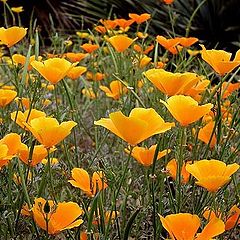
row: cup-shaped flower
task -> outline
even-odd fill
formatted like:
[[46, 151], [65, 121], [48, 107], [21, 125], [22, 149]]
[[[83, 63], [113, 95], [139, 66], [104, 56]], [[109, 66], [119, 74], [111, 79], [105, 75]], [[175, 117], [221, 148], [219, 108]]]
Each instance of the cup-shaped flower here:
[[192, 37], [176, 37], [178, 38], [174, 38], [178, 40], [180, 45], [184, 47], [189, 47], [198, 41], [198, 38]]
[[72, 62], [79, 62], [88, 56], [88, 54], [86, 53], [79, 53], [69, 52], [64, 55]]
[[3, 166], [7, 165], [9, 161], [10, 160], [16, 155], [20, 147], [21, 143], [21, 138], [18, 134], [14, 133], [9, 133], [11, 134], [8, 134], [0, 140], [0, 168]]
[[[45, 158], [46, 158], [48, 154], [48, 150], [42, 145], [35, 145], [32, 151], [32, 155], [30, 159], [30, 154], [31, 150], [28, 146], [22, 143], [18, 151], [18, 155], [21, 161], [22, 161], [26, 164], [32, 166], [32, 167], [37, 165], [39, 163]], [[56, 149], [50, 149], [50, 152], [52, 152]]]
[[240, 51], [239, 49], [235, 56], [235, 57], [232, 61], [230, 60], [232, 55], [231, 53], [221, 50], [214, 50], [216, 49], [210, 50], [206, 50], [206, 47], [205, 49], [204, 45], [200, 45], [202, 48], [201, 55], [203, 59], [204, 60], [213, 68], [215, 72], [216, 72], [220, 75], [225, 75], [223, 74], [229, 73], [238, 66], [240, 65]]
[[179, 45], [180, 42], [178, 38], [168, 39], [164, 38], [166, 37], [160, 36], [159, 35], [156, 37], [156, 41], [167, 50], [171, 52], [172, 54], [176, 54], [180, 51], [182, 47], [180, 46]]
[[67, 76], [73, 80], [75, 80], [81, 76], [81, 75], [87, 71], [87, 68], [82, 66], [78, 66], [71, 68], [69, 72], [68, 70]]
[[77, 203], [71, 202], [60, 202], [56, 204], [51, 200], [46, 200], [42, 198], [36, 198], [32, 210], [32, 212], [34, 220], [38, 226], [46, 231], [50, 234], [56, 234], [64, 230], [73, 228], [78, 226], [83, 223], [83, 220], [78, 218], [83, 212], [83, 211], [79, 206]]
[[115, 35], [117, 36], [110, 37], [108, 40], [117, 52], [122, 52], [126, 50], [134, 41], [134, 40], [124, 35]]
[[41, 62], [36, 60], [31, 62], [32, 67], [38, 71], [46, 80], [53, 84], [56, 84], [65, 77], [70, 70], [72, 68], [77, 65], [77, 62], [72, 64], [72, 63], [63, 58], [51, 58]]
[[234, 173], [239, 169], [239, 165], [236, 163], [231, 164], [227, 165], [223, 162], [218, 160], [210, 159], [212, 160], [201, 160], [196, 162], [192, 164], [188, 164], [185, 169], [194, 176], [197, 180], [196, 184], [203, 187], [209, 191], [210, 192], [217, 192], [220, 188], [231, 180], [230, 176]]
[[25, 36], [27, 32], [27, 28], [17, 27], [18, 26], [14, 26], [6, 29], [3, 27], [0, 28], [0, 40], [1, 42], [9, 47], [11, 47], [18, 42]]
[[188, 91], [195, 85], [200, 81], [201, 77], [193, 73], [188, 72], [182, 73], [173, 73], [166, 71], [163, 69], [150, 69], [144, 73], [148, 80], [150, 80], [160, 91], [169, 96], [178, 95], [183, 94], [181, 95], [186, 95], [187, 91]]
[[150, 19], [151, 17], [151, 15], [147, 13], [140, 14], [140, 15], [133, 13], [129, 13], [129, 17], [133, 20], [138, 24], [140, 24]]
[[32, 120], [28, 123], [23, 123], [26, 127], [33, 135], [39, 142], [47, 148], [50, 148], [56, 145], [60, 142], [70, 134], [73, 127], [77, 125], [77, 123], [73, 121], [62, 122], [60, 125], [57, 119], [49, 117], [40, 117]]
[[165, 105], [172, 115], [182, 126], [186, 126], [198, 120], [206, 114], [209, 113], [213, 105], [209, 103], [204, 105], [198, 106], [198, 102], [196, 101], [192, 98], [189, 96], [177, 95], [171, 97], [165, 102], [161, 100], [160, 101]]
[[[175, 180], [177, 179], [177, 176], [178, 164], [176, 160], [177, 159], [172, 159], [171, 162], [170, 160], [166, 166], [166, 170], [169, 175]], [[181, 182], [185, 184], [189, 181], [190, 173], [186, 171], [186, 165], [189, 163], [183, 163], [183, 165], [181, 171]]]
[[[135, 146], [135, 148], [134, 146], [131, 152], [131, 156], [137, 160], [142, 165], [147, 167], [152, 165], [157, 145], [153, 145], [149, 148]], [[171, 150], [169, 149], [167, 149], [160, 152], [158, 152], [157, 159], [158, 160], [163, 157], [167, 155], [167, 154], [171, 152]], [[130, 150], [129, 149], [125, 149], [125, 151], [129, 154], [130, 154]]]
[[134, 108], [130, 113], [129, 117], [125, 116], [121, 111], [114, 112], [109, 115], [110, 118], [102, 118], [99, 120], [94, 122], [94, 124], [102, 126], [106, 128], [125, 141], [131, 145], [135, 145], [154, 135], [162, 133], [167, 131], [176, 125], [174, 123], [166, 122], [158, 114], [154, 109], [150, 108], [147, 109], [143, 108]]
[[98, 191], [100, 191], [104, 189], [108, 186], [106, 181], [104, 173], [101, 171], [94, 172], [91, 180], [87, 171], [81, 168], [73, 168], [71, 172], [73, 180], [69, 180], [72, 186], [79, 188], [90, 197], [94, 196], [97, 192]]
[[11, 113], [11, 119], [17, 123], [20, 127], [25, 128], [25, 125], [22, 123], [26, 123], [29, 122], [34, 119], [40, 117], [44, 117], [47, 115], [43, 112], [35, 109], [30, 109], [32, 110], [26, 110], [25, 112], [17, 111]]
[[[19, 64], [23, 66], [25, 65], [27, 59], [24, 55], [18, 54], [14, 54], [12, 57], [12, 59], [15, 64]], [[35, 59], [35, 55], [31, 55], [33, 56], [30, 56], [29, 60], [29, 64], [27, 68], [30, 71], [32, 68], [31, 64], [30, 66], [31, 62], [33, 62]], [[42, 57], [40, 55], [37, 60], [40, 61], [41, 61]]]
[[225, 223], [225, 230], [229, 230], [233, 228], [235, 225], [239, 225], [240, 223], [240, 209], [236, 206], [238, 205], [234, 205], [230, 210], [228, 214], [227, 219]]
[[215, 124], [215, 121], [209, 121], [204, 127], [200, 128], [198, 135], [198, 139], [202, 141], [207, 144], [209, 144], [210, 148], [213, 148], [216, 144], [217, 140], [216, 135], [217, 134], [213, 133]]
[[123, 94], [127, 92], [127, 88], [123, 86], [123, 85], [120, 81], [116, 80], [111, 82], [109, 88], [105, 86], [100, 86], [99, 88], [106, 93], [107, 96], [116, 100], [118, 100], [121, 96]]
[[6, 106], [7, 105], [12, 102], [17, 95], [17, 92], [13, 90], [4, 89], [0, 89], [0, 107], [2, 107], [2, 108]]
[[87, 53], [91, 53], [98, 49], [100, 47], [96, 44], [84, 43], [86, 44], [81, 45], [81, 49], [82, 47]]
[[176, 214], [172, 214], [165, 217], [161, 216], [160, 217], [161, 222], [163, 226], [167, 231], [169, 235], [172, 240], [209, 240], [213, 237], [219, 235], [224, 232], [224, 225], [223, 221], [217, 218], [212, 219], [204, 228], [200, 234], [197, 234], [198, 229], [200, 226], [201, 222], [198, 216], [187, 213], [180, 213]]

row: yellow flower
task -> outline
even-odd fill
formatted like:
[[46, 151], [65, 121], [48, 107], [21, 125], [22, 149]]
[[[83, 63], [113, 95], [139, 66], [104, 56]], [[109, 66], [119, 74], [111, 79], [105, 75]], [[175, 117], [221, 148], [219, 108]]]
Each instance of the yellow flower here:
[[73, 127], [77, 125], [77, 123], [73, 121], [62, 122], [61, 125], [55, 118], [47, 117], [39, 117], [32, 120], [28, 123], [23, 123], [26, 127], [33, 135], [37, 140], [47, 148], [53, 147], [53, 146], [58, 144], [60, 142], [70, 134]]
[[126, 87], [124, 87], [122, 83], [120, 81], [116, 80], [110, 83], [110, 87], [109, 88], [105, 86], [100, 86], [99, 88], [106, 93], [107, 96], [112, 98], [116, 100], [118, 100], [121, 96], [123, 94], [127, 92], [128, 91]]
[[77, 227], [84, 222], [82, 219], [77, 219], [83, 212], [83, 211], [79, 206], [77, 203], [71, 202], [60, 202], [57, 204], [55, 203], [51, 200], [46, 200], [42, 198], [36, 198], [32, 210], [34, 220], [38, 226], [46, 231], [50, 234], [56, 234], [64, 230], [74, 228], [72, 227]]
[[[20, 54], [14, 54], [12, 57], [13, 62], [17, 64], [19, 64], [23, 66], [24, 66], [26, 61], [26, 57]], [[31, 62], [33, 62], [35, 59], [35, 55], [31, 56], [30, 55], [29, 63], [28, 67], [27, 67], [29, 71], [32, 69]], [[38, 58], [38, 61], [41, 61], [42, 57], [40, 55]]]
[[[217, 140], [216, 138], [216, 134], [214, 133], [213, 132], [215, 124], [215, 121], [209, 121], [205, 126], [200, 129], [198, 135], [198, 139], [202, 141], [207, 144], [208, 144], [208, 142], [210, 147], [213, 148], [216, 144]], [[209, 143], [210, 140], [211, 137], [211, 142]]]
[[[57, 158], [50, 158], [50, 163], [51, 165], [55, 165], [59, 163], [57, 162], [59, 162]], [[45, 165], [48, 163], [48, 159], [44, 159], [40, 162]]]
[[72, 178], [74, 180], [70, 180], [67, 182], [70, 182], [72, 186], [79, 188], [83, 191], [89, 196], [91, 196], [91, 197], [95, 195], [97, 191], [100, 191], [108, 187], [108, 185], [107, 185], [104, 173], [102, 171], [94, 172], [92, 178], [92, 180], [90, 180], [90, 177], [87, 171], [82, 168], [73, 168], [71, 172]]
[[14, 26], [6, 29], [3, 27], [0, 28], [0, 40], [1, 42], [9, 47], [13, 46], [15, 44], [21, 40], [26, 34], [27, 32], [27, 28], [18, 27]]
[[[131, 156], [137, 160], [138, 162], [144, 166], [151, 166], [153, 163], [153, 161], [157, 145], [152, 145], [150, 148], [140, 147], [137, 146], [132, 149]], [[157, 159], [158, 160], [163, 157], [167, 155], [167, 154], [171, 152], [171, 150], [169, 149], [167, 149], [160, 152], [158, 152]], [[124, 150], [129, 154], [130, 154], [129, 148]]]
[[34, 60], [36, 61], [31, 62], [32, 67], [38, 71], [46, 80], [53, 84], [55, 84], [62, 80], [73, 67], [77, 65], [77, 63], [75, 63], [71, 64], [70, 62], [65, 59], [61, 58], [50, 58], [52, 59], [48, 59], [42, 62], [38, 61]]
[[175, 124], [173, 123], [165, 122], [158, 114], [154, 109], [150, 108], [147, 109], [143, 108], [134, 108], [130, 113], [129, 117], [126, 116], [120, 111], [112, 113], [108, 116], [111, 118], [103, 118], [99, 120], [94, 122], [94, 124], [102, 126], [106, 128], [131, 145], [135, 145], [154, 135], [162, 133], [167, 131], [171, 129]]
[[17, 95], [17, 92], [13, 90], [10, 90], [0, 89], [0, 107], [2, 107], [2, 108], [6, 106], [7, 105], [12, 102]]
[[169, 235], [172, 240], [209, 240], [218, 235], [224, 232], [224, 226], [225, 228], [223, 221], [217, 218], [212, 219], [204, 228], [200, 234], [197, 234], [197, 231], [200, 226], [201, 223], [199, 218], [197, 215], [193, 215], [188, 213], [179, 213], [177, 214], [171, 214], [165, 217], [161, 216], [160, 217], [163, 227], [168, 231]]
[[172, 115], [182, 126], [186, 126], [198, 120], [205, 115], [210, 112], [210, 111], [213, 106], [213, 105], [209, 103], [201, 106], [198, 106], [198, 102], [196, 101], [192, 98], [189, 96], [177, 95], [171, 97], [165, 102], [161, 100], [160, 100], [168, 109]]
[[185, 95], [187, 92], [189, 90], [200, 81], [201, 78], [197, 75], [193, 73], [188, 72], [182, 73], [173, 73], [166, 71], [163, 69], [151, 69], [145, 72], [144, 73], [144, 74], [160, 91], [169, 96], [178, 95], [183, 94], [181, 95]]
[[122, 52], [126, 50], [134, 41], [134, 40], [124, 35], [115, 35], [117, 36], [110, 37], [108, 40], [117, 52]]
[[20, 7], [12, 7], [11, 10], [16, 13], [20, 13], [24, 11], [23, 6], [18, 6]]
[[210, 192], [217, 192], [220, 188], [231, 180], [230, 176], [234, 173], [239, 169], [239, 165], [235, 163], [227, 165], [223, 162], [218, 160], [212, 160], [201, 160], [196, 162], [192, 164], [188, 164], [185, 169], [190, 173], [198, 180], [196, 184], [205, 188]]
[[75, 80], [81, 76], [81, 75], [87, 71], [87, 68], [82, 66], [77, 66], [75, 67], [74, 67], [68, 71], [67, 76], [73, 80]]

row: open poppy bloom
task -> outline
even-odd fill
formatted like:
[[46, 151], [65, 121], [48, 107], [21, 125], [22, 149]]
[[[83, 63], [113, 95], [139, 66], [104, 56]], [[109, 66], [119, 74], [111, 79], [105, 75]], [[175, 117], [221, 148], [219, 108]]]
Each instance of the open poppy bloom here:
[[141, 58], [139, 62], [139, 67], [142, 68], [146, 67], [151, 61], [153, 59], [145, 55], [142, 57]]
[[240, 213], [240, 209], [236, 206], [238, 205], [234, 205], [230, 210], [225, 223], [225, 230], [229, 230], [232, 229], [235, 225], [239, 225], [240, 223], [240, 217], [239, 219]]
[[129, 13], [129, 17], [133, 20], [138, 24], [140, 24], [150, 19], [151, 17], [151, 15], [147, 13], [144, 13], [140, 15], [133, 13]]
[[160, 91], [169, 96], [177, 95], [181, 94], [183, 95], [195, 85], [199, 82], [201, 77], [193, 73], [188, 72], [182, 73], [173, 73], [166, 71], [163, 69], [151, 69], [145, 72], [144, 73], [144, 74]]
[[124, 19], [116, 19], [114, 20], [117, 24], [117, 26], [119, 26], [121, 30], [126, 31], [128, 30], [130, 25], [135, 21], [131, 19], [128, 20]]
[[144, 109], [146, 108], [134, 108], [130, 113], [129, 117], [125, 116], [122, 112], [118, 111], [110, 114], [109, 117], [111, 118], [102, 118], [99, 120], [94, 122], [94, 124], [102, 126], [106, 128], [125, 141], [131, 145], [135, 145], [154, 135], [162, 133], [167, 131], [176, 125], [173, 123], [165, 122], [157, 112], [152, 108]]
[[71, 68], [69, 72], [68, 70], [67, 76], [73, 80], [77, 79], [78, 78], [84, 73], [87, 71], [87, 68], [82, 66], [78, 66]]
[[238, 50], [236, 54], [234, 59], [231, 62], [231, 53], [221, 50], [214, 50], [216, 49], [210, 50], [205, 50], [207, 49], [203, 46], [205, 45], [200, 45], [202, 48], [201, 55], [203, 59], [204, 60], [213, 68], [215, 72], [222, 76], [223, 75], [227, 73], [229, 73], [235, 68], [240, 65], [240, 50]]
[[192, 37], [176, 37], [178, 38], [175, 38], [179, 40], [179, 44], [184, 47], [189, 47], [198, 41], [198, 38]]
[[[177, 179], [177, 171], [178, 167], [176, 159], [171, 159], [173, 160], [170, 160], [166, 166], [166, 170], [169, 175], [175, 180]], [[186, 171], [186, 166], [188, 163], [184, 162], [181, 171], [181, 180], [182, 180], [181, 182], [185, 184], [188, 183], [190, 175], [190, 173]]]
[[86, 44], [81, 45], [81, 48], [85, 50], [87, 53], [91, 53], [98, 49], [100, 47], [96, 44], [84, 43]]
[[[23, 66], [25, 65], [26, 61], [27, 58], [23, 55], [19, 54], [14, 54], [12, 57], [13, 62], [17, 64], [19, 64]], [[32, 69], [31, 62], [33, 62], [35, 59], [35, 55], [31, 56], [30, 56], [29, 60], [29, 64], [27, 68], [30, 71]], [[42, 57], [40, 55], [37, 60], [40, 61], [41, 61]]]
[[115, 20], [105, 19], [100, 19], [99, 22], [104, 25], [105, 30], [112, 30], [116, 28], [118, 24], [117, 23]]
[[[22, 161], [26, 164], [32, 166], [32, 167], [37, 165], [39, 163], [45, 158], [47, 157], [48, 153], [47, 149], [42, 145], [36, 145], [34, 146], [31, 159], [29, 159], [30, 155], [30, 148], [28, 148], [28, 146], [22, 143], [20, 146], [18, 151], [18, 155], [21, 161]], [[50, 152], [52, 152], [56, 149], [50, 149]]]
[[[153, 161], [157, 145], [153, 145], [149, 148], [141, 147], [136, 146], [132, 149], [131, 156], [137, 160], [138, 162], [144, 166], [151, 166], [153, 163]], [[171, 150], [169, 149], [167, 149], [160, 152], [158, 152], [157, 159], [158, 160], [163, 157], [167, 155], [167, 154], [171, 152]], [[130, 154], [130, 150], [129, 149], [125, 149], [125, 151], [129, 154]]]
[[222, 98], [224, 99], [231, 95], [233, 92], [239, 89], [240, 89], [240, 85], [239, 81], [238, 83], [233, 83], [223, 82], [222, 85]]
[[79, 62], [88, 56], [88, 54], [84, 53], [77, 53], [69, 52], [65, 54], [68, 59], [72, 62]]
[[79, 206], [77, 203], [71, 202], [60, 202], [56, 204], [51, 200], [46, 200], [42, 198], [39, 198], [35, 199], [34, 204], [32, 210], [34, 220], [38, 226], [46, 231], [50, 234], [56, 234], [64, 230], [69, 229], [76, 227], [77, 227], [83, 223], [83, 220], [78, 218], [83, 212], [83, 211]]
[[[209, 121], [205, 126], [200, 129], [198, 135], [198, 139], [202, 141], [207, 144], [209, 144], [209, 145], [211, 149], [212, 148], [216, 145], [217, 140], [215, 132], [214, 134], [213, 132], [215, 124], [215, 121]], [[211, 142], [209, 143], [210, 139], [211, 137]]]
[[18, 134], [14, 133], [9, 133], [11, 134], [8, 134], [0, 140], [0, 168], [3, 166], [7, 165], [9, 161], [10, 160], [16, 155], [20, 147], [21, 143], [21, 138]]
[[170, 97], [166, 102], [159, 100], [165, 105], [172, 115], [182, 126], [186, 126], [190, 124], [191, 123], [195, 122], [208, 113], [209, 113], [213, 105], [209, 103], [204, 105], [198, 106], [198, 102], [196, 101], [192, 98], [189, 96], [178, 95]]
[[11, 119], [17, 123], [20, 127], [25, 128], [25, 125], [22, 123], [26, 123], [29, 122], [34, 119], [40, 117], [44, 117], [47, 115], [43, 112], [35, 109], [30, 109], [32, 110], [26, 110], [25, 112], [17, 111], [11, 113]]
[[0, 40], [1, 42], [9, 47], [11, 47], [18, 42], [25, 36], [27, 32], [27, 28], [17, 27], [18, 26], [14, 26], [6, 29], [3, 27], [0, 28]]
[[224, 224], [222, 220], [217, 218], [212, 219], [203, 229], [201, 233], [197, 234], [197, 232], [200, 226], [201, 222], [198, 216], [187, 213], [180, 213], [176, 214], [172, 214], [168, 215], [164, 218], [163, 216], [160, 216], [160, 219], [163, 226], [167, 231], [169, 235], [172, 240], [209, 240], [216, 236], [217, 236], [224, 232], [225, 225]]
[[28, 123], [23, 123], [26, 127], [33, 135], [39, 142], [47, 148], [50, 148], [56, 145], [60, 142], [70, 134], [73, 127], [77, 125], [77, 123], [73, 121], [62, 122], [60, 125], [57, 119], [49, 117], [39, 117], [32, 120]]
[[126, 87], [124, 86], [123, 85], [120, 81], [116, 80], [110, 83], [110, 87], [109, 88], [105, 86], [100, 86], [99, 88], [106, 93], [107, 96], [113, 98], [114, 100], [118, 100], [121, 96], [123, 94], [127, 92], [128, 91]]
[[134, 41], [134, 40], [124, 35], [115, 35], [117, 36], [110, 37], [108, 40], [117, 52], [122, 52], [126, 50]]
[[87, 195], [92, 197], [93, 196], [98, 192], [96, 191], [100, 191], [108, 187], [108, 185], [107, 185], [104, 173], [101, 171], [94, 172], [91, 180], [87, 171], [82, 168], [73, 168], [71, 172], [73, 181], [72, 179], [67, 182], [70, 182], [72, 186], [79, 188], [87, 194]]
[[162, 36], [159, 36], [159, 34], [156, 38], [157, 42], [167, 50], [171, 52], [172, 54], [176, 54], [180, 51], [182, 47], [180, 46], [179, 45], [180, 42], [178, 38], [176, 38], [168, 39]]
[[17, 95], [17, 92], [13, 90], [1, 89], [0, 90], [0, 107], [2, 107], [2, 108], [6, 106], [12, 102]]
[[77, 63], [72, 63], [63, 58], [51, 58], [42, 62], [38, 61], [34, 60], [36, 61], [31, 62], [32, 67], [38, 71], [46, 80], [53, 84], [55, 84], [57, 83], [65, 77], [70, 69], [77, 65]]
[[236, 163], [227, 165], [223, 162], [218, 160], [212, 160], [201, 160], [196, 162], [192, 164], [188, 164], [185, 169], [194, 176], [197, 180], [196, 184], [205, 188], [210, 192], [217, 192], [220, 188], [231, 180], [230, 176], [234, 173], [239, 169], [239, 165]]

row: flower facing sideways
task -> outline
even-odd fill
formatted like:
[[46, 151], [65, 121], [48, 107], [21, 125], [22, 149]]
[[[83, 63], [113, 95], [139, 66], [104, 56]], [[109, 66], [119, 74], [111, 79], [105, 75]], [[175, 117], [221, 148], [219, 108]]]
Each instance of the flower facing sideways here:
[[128, 143], [133, 146], [137, 144], [154, 135], [162, 133], [167, 131], [176, 125], [173, 123], [165, 122], [157, 112], [152, 108], [144, 109], [146, 108], [133, 108], [128, 117], [121, 112], [120, 111], [114, 112], [109, 115], [110, 118], [102, 118], [99, 120], [94, 122], [95, 125], [103, 126]]
[[60, 125], [57, 119], [49, 117], [40, 117], [32, 120], [28, 123], [23, 123], [26, 127], [33, 135], [39, 142], [47, 148], [50, 148], [56, 145], [60, 142], [70, 134], [73, 127], [77, 125], [77, 123], [73, 121], [62, 122]]
[[17, 95], [17, 92], [13, 90], [4, 89], [0, 89], [0, 107], [2, 107], [2, 108], [6, 106], [12, 102]]
[[169, 235], [172, 240], [209, 240], [218, 235], [219, 235], [224, 232], [224, 226], [225, 228], [223, 221], [217, 218], [212, 219], [203, 229], [201, 233], [197, 234], [197, 232], [200, 226], [201, 222], [198, 216], [187, 213], [180, 213], [176, 214], [171, 214], [165, 217], [161, 216], [160, 217], [163, 227], [168, 231]]
[[42, 198], [36, 198], [32, 210], [34, 220], [38, 226], [46, 231], [50, 234], [56, 234], [64, 230], [73, 228], [78, 226], [83, 223], [83, 220], [78, 218], [83, 212], [83, 211], [79, 206], [77, 203], [71, 202], [60, 202], [56, 204], [51, 200], [46, 200]]
[[71, 172], [73, 180], [69, 180], [72, 186], [79, 188], [83, 191], [89, 196], [91, 197], [95, 195], [97, 192], [107, 188], [108, 185], [107, 185], [104, 173], [101, 171], [94, 172], [91, 180], [87, 171], [81, 168], [73, 168]]
[[211, 159], [213, 160], [201, 160], [196, 162], [192, 164], [188, 164], [185, 169], [194, 176], [197, 180], [196, 184], [203, 187], [209, 191], [210, 192], [217, 192], [220, 188], [231, 180], [230, 176], [234, 173], [239, 169], [239, 165], [236, 163], [231, 164], [227, 165], [223, 162], [218, 160], [215, 160]]
[[189, 96], [177, 95], [171, 97], [165, 102], [161, 100], [160, 100], [168, 109], [172, 115], [182, 126], [186, 126], [190, 124], [191, 123], [195, 122], [208, 113], [209, 113], [213, 105], [209, 103], [204, 105], [198, 106], [198, 102], [196, 101], [192, 98]]
[[134, 41], [134, 40], [124, 35], [115, 35], [117, 36], [110, 37], [108, 40], [117, 52], [122, 52], [126, 50]]

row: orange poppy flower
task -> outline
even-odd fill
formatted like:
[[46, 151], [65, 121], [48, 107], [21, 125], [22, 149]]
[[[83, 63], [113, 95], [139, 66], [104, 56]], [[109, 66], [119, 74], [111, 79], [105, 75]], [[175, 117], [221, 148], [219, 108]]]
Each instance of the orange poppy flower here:
[[2, 108], [6, 106], [12, 102], [17, 95], [17, 92], [13, 90], [10, 90], [0, 89], [0, 107], [2, 107]]
[[166, 229], [169, 234], [170, 238], [173, 240], [208, 240], [224, 232], [224, 225], [223, 221], [217, 218], [212, 219], [204, 228], [201, 233], [197, 234], [197, 232], [200, 226], [201, 222], [198, 216], [187, 213], [180, 213], [176, 214], [171, 214], [165, 217], [160, 216], [160, 219], [164, 228]]
[[166, 106], [172, 115], [182, 126], [186, 126], [194, 122], [195, 122], [208, 113], [209, 113], [213, 105], [209, 103], [204, 105], [198, 106], [198, 102], [196, 101], [192, 98], [189, 96], [177, 95], [171, 97], [165, 102], [161, 100], [159, 101], [161, 102]]
[[[18, 54], [14, 54], [12, 57], [13, 62], [17, 64], [19, 64], [23, 66], [24, 66], [26, 61], [26, 57], [24, 55]], [[35, 60], [35, 55], [31, 56], [30, 55], [29, 64], [27, 68], [29, 71], [32, 69], [31, 62]], [[42, 58], [40, 55], [38, 58], [38, 61], [41, 61], [42, 59]]]
[[134, 40], [124, 35], [115, 35], [117, 36], [110, 37], [108, 40], [117, 52], [122, 52], [126, 50], [134, 41]]
[[105, 19], [100, 19], [100, 21], [99, 22], [103, 24], [106, 30], [114, 30], [112, 29], [116, 28], [117, 24], [115, 21], [116, 20], [111, 20], [107, 19], [103, 20]]
[[[131, 156], [137, 160], [140, 164], [147, 167], [152, 165], [157, 145], [152, 145], [150, 148], [140, 147], [137, 146], [132, 149]], [[158, 160], [163, 157], [167, 155], [167, 154], [171, 152], [171, 151], [169, 148], [158, 153], [157, 160]], [[124, 150], [129, 154], [130, 154], [129, 148]]]
[[141, 68], [143, 68], [146, 67], [151, 61], [153, 59], [145, 55], [140, 59], [139, 66]]
[[192, 37], [176, 37], [178, 38], [174, 38], [178, 40], [180, 45], [184, 47], [189, 47], [195, 43], [198, 42], [198, 38]]
[[146, 13], [140, 15], [133, 13], [129, 13], [129, 17], [133, 20], [138, 24], [140, 24], [150, 19], [151, 17], [151, 15]]
[[157, 42], [167, 50], [171, 52], [173, 54], [177, 54], [180, 50], [181, 52], [181, 47], [177, 45], [180, 43], [178, 38], [170, 39], [166, 39], [165, 37], [161, 36], [158, 35], [156, 38]]
[[0, 28], [0, 40], [1, 42], [9, 47], [11, 47], [18, 42], [25, 36], [27, 32], [27, 28], [17, 27], [18, 26], [14, 26], [6, 29], [3, 27]]
[[32, 110], [26, 110], [24, 113], [20, 111], [15, 111], [11, 113], [11, 119], [17, 123], [20, 127], [25, 128], [25, 125], [23, 123], [29, 122], [33, 119], [40, 117], [44, 117], [47, 115], [43, 112], [35, 109], [30, 109]]
[[3, 166], [7, 165], [9, 161], [10, 160], [16, 155], [20, 147], [21, 143], [21, 138], [18, 134], [14, 133], [9, 133], [11, 134], [8, 134], [0, 140], [0, 169]]
[[130, 25], [135, 22], [133, 21], [135, 20], [129, 19], [130, 20], [122, 19], [115, 19], [114, 22], [115, 20], [115, 24], [116, 22], [118, 27], [119, 26], [121, 30], [126, 31], [128, 30]]
[[53, 84], [55, 84], [57, 83], [65, 77], [70, 69], [77, 65], [77, 63], [75, 63], [71, 64], [70, 62], [63, 58], [51, 58], [41, 62], [36, 60], [31, 63], [32, 67], [38, 71], [46, 80]]
[[240, 88], [240, 83], [233, 83], [223, 82], [222, 87], [222, 98], [224, 99], [231, 95], [232, 93]]
[[111, 118], [102, 118], [99, 120], [94, 122], [94, 124], [102, 126], [106, 128], [125, 141], [134, 146], [148, 138], [154, 135], [162, 133], [167, 131], [176, 125], [173, 123], [165, 122], [158, 114], [154, 109], [150, 108], [147, 109], [143, 108], [134, 108], [130, 113], [129, 117], [125, 116], [122, 112], [118, 111], [110, 114], [109, 117]]
[[235, 68], [240, 65], [240, 50], [238, 50], [236, 54], [234, 59], [231, 62], [231, 53], [221, 50], [214, 50], [216, 49], [210, 50], [205, 50], [207, 49], [203, 46], [205, 45], [200, 45], [202, 48], [201, 55], [203, 59], [204, 60], [213, 68], [215, 72], [216, 72], [220, 75], [225, 75], [223, 74], [229, 73]]
[[[167, 173], [175, 180], [177, 179], [177, 170], [178, 168], [176, 159], [172, 159], [171, 162], [170, 160], [166, 166]], [[190, 175], [190, 173], [186, 171], [186, 165], [189, 163], [185, 162], [182, 167], [181, 172], [181, 177], [182, 181], [181, 182], [185, 184], [188, 183]]]
[[86, 78], [87, 80], [100, 81], [104, 79], [105, 76], [106, 75], [100, 72], [93, 73], [93, 72], [88, 71], [86, 74]]
[[164, 3], [168, 5], [173, 3], [175, 1], [173, 0], [163, 0]]
[[77, 53], [69, 52], [64, 55], [72, 62], [79, 62], [88, 56], [88, 54], [82, 53]]
[[78, 66], [71, 68], [69, 72], [68, 70], [67, 76], [73, 80], [77, 79], [78, 78], [84, 73], [87, 71], [87, 68], [82, 66]]
[[238, 170], [239, 166], [239, 165], [235, 163], [233, 164], [227, 165], [223, 162], [218, 160], [212, 160], [214, 159], [210, 160], [201, 160], [194, 163], [186, 166], [186, 170], [190, 173], [198, 180], [196, 184], [205, 188], [210, 192], [217, 192], [220, 188], [231, 180], [230, 176]]
[[230, 210], [225, 223], [225, 230], [229, 230], [232, 229], [235, 225], [239, 225], [240, 223], [240, 217], [239, 219], [240, 213], [240, 209], [236, 206], [238, 205], [234, 205]]
[[92, 178], [90, 181], [90, 177], [87, 171], [81, 168], [73, 168], [71, 172], [72, 178], [74, 180], [70, 180], [67, 182], [70, 182], [72, 186], [79, 188], [83, 191], [89, 196], [93, 197], [97, 192], [98, 191], [100, 191], [108, 187], [108, 185], [107, 185], [104, 173], [102, 171], [94, 172], [92, 176]]
[[[216, 135], [214, 132], [213, 137], [212, 134], [214, 129], [215, 123], [215, 121], [209, 121], [205, 126], [200, 129], [198, 135], [198, 139], [202, 141], [207, 144], [209, 143], [210, 149], [211, 148], [212, 148], [216, 145], [217, 139], [216, 140]], [[212, 138], [210, 144], [209, 142], [212, 135]]]
[[[28, 148], [28, 146], [22, 143], [18, 151], [18, 155], [20, 159], [21, 160], [26, 164], [32, 166], [32, 167], [37, 165], [39, 163], [45, 158], [47, 157], [48, 153], [47, 149], [42, 145], [36, 145], [34, 146], [31, 159], [29, 159], [30, 152], [30, 148]], [[56, 149], [51, 149], [50, 152], [52, 152]]]
[[105, 34], [107, 30], [104, 26], [96, 26], [94, 29], [98, 32], [102, 34]]
[[144, 74], [160, 91], [169, 96], [184, 94], [200, 81], [200, 77], [197, 75], [193, 73], [188, 72], [182, 73], [173, 73], [166, 71], [163, 69], [151, 69], [145, 72], [144, 73]]
[[32, 207], [32, 212], [34, 220], [38, 226], [46, 231], [50, 234], [56, 234], [64, 230], [69, 229], [76, 227], [77, 227], [83, 223], [83, 220], [78, 218], [83, 212], [83, 211], [79, 206], [77, 203], [71, 202], [60, 202], [56, 204], [51, 200], [46, 200], [42, 198], [37, 198], [34, 202], [33, 209]]
[[73, 127], [77, 125], [77, 123], [73, 121], [62, 122], [60, 125], [57, 119], [49, 117], [39, 117], [34, 119], [33, 119], [28, 123], [23, 122], [23, 123], [26, 127], [33, 135], [39, 142], [47, 148], [50, 148], [56, 145], [60, 142], [70, 134]]
[[81, 48], [85, 50], [86, 52], [90, 54], [91, 53], [98, 49], [99, 47], [99, 46], [95, 44], [86, 43], [82, 45], [81, 44]]
[[109, 88], [105, 86], [100, 86], [99, 88], [106, 93], [107, 96], [113, 98], [114, 100], [118, 100], [121, 96], [123, 94], [127, 92], [128, 91], [126, 87], [124, 86], [123, 85], [120, 81], [116, 80], [110, 83], [110, 87]]

